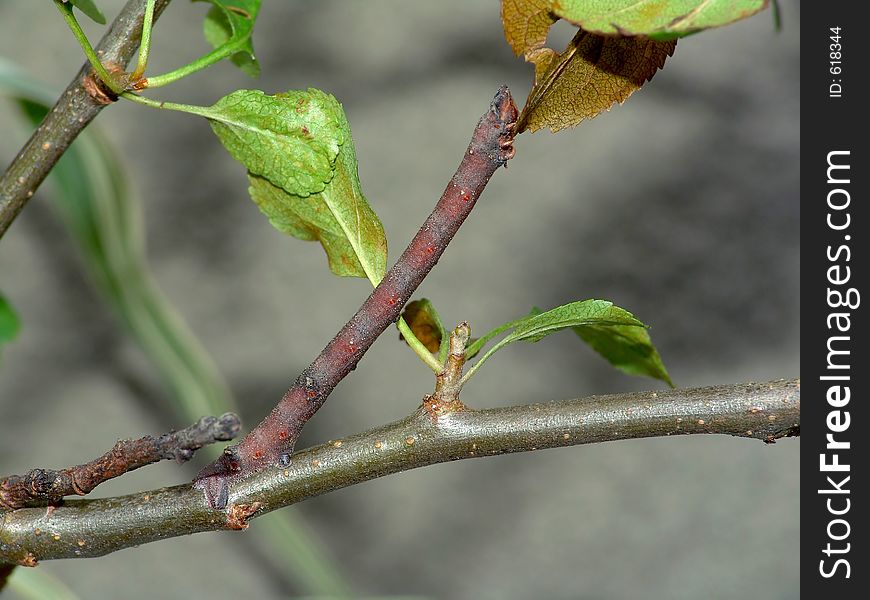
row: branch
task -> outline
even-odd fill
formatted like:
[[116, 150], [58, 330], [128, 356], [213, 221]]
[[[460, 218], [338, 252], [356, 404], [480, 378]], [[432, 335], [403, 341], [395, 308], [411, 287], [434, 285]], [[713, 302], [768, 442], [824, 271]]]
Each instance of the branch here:
[[238, 434], [241, 424], [239, 417], [232, 413], [226, 413], [219, 418], [209, 416], [201, 418], [197, 423], [181, 431], [168, 433], [157, 438], [146, 436], [136, 440], [121, 440], [108, 452], [91, 462], [57, 471], [40, 469], [34, 469], [23, 476], [13, 475], [0, 479], [0, 508], [14, 509], [26, 507], [53, 506], [59, 503], [64, 496], [89, 494], [99, 484], [128, 472], [158, 461], [173, 459], [180, 463], [191, 459], [196, 450], [214, 442], [231, 440]]
[[[0, 179], [0, 238], [8, 228], [75, 138], [97, 115], [107, 103], [107, 99], [98, 100], [99, 90], [94, 81], [90, 64], [85, 63], [40, 125]], [[129, 0], [96, 48], [97, 53], [107, 67], [118, 69], [127, 64], [139, 46], [145, 8], [147, 0]], [[171, 0], [158, 0], [155, 5], [154, 20], [158, 18]]]
[[188, 484], [120, 497], [94, 500], [69, 500], [49, 513], [44, 509], [27, 508], [0, 514], [0, 563], [36, 565], [37, 560], [100, 556], [128, 547], [196, 532], [247, 527], [247, 519], [338, 489], [394, 473], [442, 462], [572, 445], [648, 437], [709, 433], [756, 438], [771, 444], [782, 437], [800, 435], [800, 380], [602, 396], [507, 408], [431, 412], [422, 407], [407, 418], [367, 432], [295, 453], [291, 464], [264, 469], [232, 486], [228, 511], [211, 509], [203, 500], [201, 491]]
[[229, 484], [268, 466], [288, 463], [296, 440], [303, 426], [324, 403], [337, 384], [352, 371], [373, 342], [399, 317], [403, 307], [437, 262], [456, 233], [471, 211], [492, 175], [514, 155], [513, 143], [514, 127], [518, 113], [507, 86], [502, 86], [494, 97], [489, 109], [479, 120], [459, 167], [432, 212], [399, 259], [350, 320], [301, 374], [270, 414], [235, 447], [227, 448], [221, 457], [198, 474], [197, 483], [213, 507], [222, 509], [226, 504]]

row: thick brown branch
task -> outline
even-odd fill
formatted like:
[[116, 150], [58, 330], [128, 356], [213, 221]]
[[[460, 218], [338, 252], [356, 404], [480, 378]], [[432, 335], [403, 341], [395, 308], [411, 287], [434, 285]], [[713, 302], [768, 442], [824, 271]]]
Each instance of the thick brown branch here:
[[33, 469], [24, 476], [13, 475], [0, 479], [0, 508], [12, 509], [41, 506], [52, 506], [58, 504], [64, 496], [89, 494], [99, 484], [133, 470], [161, 460], [173, 459], [180, 463], [188, 461], [198, 449], [215, 442], [232, 440], [238, 433], [241, 425], [239, 417], [231, 412], [219, 417], [204, 417], [195, 424], [181, 431], [168, 433], [158, 437], [146, 436], [136, 440], [121, 440], [107, 453], [88, 463], [60, 470]]
[[269, 415], [236, 447], [227, 449], [224, 455], [197, 476], [198, 483], [213, 507], [225, 507], [229, 483], [267, 466], [287, 463], [301, 428], [323, 404], [336, 385], [351, 372], [372, 344], [399, 316], [403, 307], [437, 262], [456, 233], [471, 211], [492, 175], [513, 156], [514, 126], [518, 113], [507, 87], [503, 86], [496, 94], [488, 110], [479, 120], [459, 167], [430, 215], [402, 255], [356, 313], [296, 381]]
[[250, 518], [331, 491], [393, 473], [442, 462], [516, 452], [632, 438], [710, 433], [756, 438], [770, 443], [782, 437], [800, 435], [800, 384], [798, 380], [774, 382], [615, 395], [506, 408], [444, 412], [435, 416], [421, 408], [409, 417], [374, 430], [295, 453], [291, 464], [264, 469], [231, 487], [228, 510], [214, 510], [207, 505], [198, 489], [185, 485], [121, 497], [95, 500], [69, 500], [52, 511], [28, 508], [4, 513], [0, 522], [0, 563], [35, 564], [36, 560], [99, 556], [135, 545], [203, 531], [243, 527]]
[[[93, 97], [98, 87], [93, 83], [91, 67], [86, 62], [40, 125], [0, 179], [0, 238], [4, 233], [75, 138], [97, 115], [106, 103]], [[103, 63], [111, 66], [126, 65], [138, 48], [146, 0], [129, 0], [96, 48]], [[154, 17], [155, 21], [171, 0], [156, 0]]]

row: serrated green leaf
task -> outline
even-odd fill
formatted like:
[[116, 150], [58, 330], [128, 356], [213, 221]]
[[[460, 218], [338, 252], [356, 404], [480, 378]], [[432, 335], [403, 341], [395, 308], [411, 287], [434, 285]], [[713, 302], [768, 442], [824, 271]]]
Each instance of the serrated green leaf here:
[[[447, 333], [436, 309], [429, 299], [424, 298], [408, 303], [404, 309], [402, 315], [417, 339], [432, 353], [438, 353], [447, 338]], [[404, 338], [400, 333], [400, 340]]]
[[493, 353], [514, 342], [521, 341], [534, 343], [553, 333], [570, 328], [610, 362], [625, 372], [651, 376], [671, 383], [658, 354], [653, 346], [646, 330], [646, 326], [629, 312], [605, 300], [586, 300], [568, 304], [543, 312], [535, 308], [527, 316], [495, 329], [469, 348], [469, 357], [478, 352], [486, 342], [504, 331], [509, 331], [508, 335], [491, 348], [469, 371], [466, 378], [470, 377]]
[[204, 37], [215, 48], [215, 52], [223, 53], [244, 72], [252, 77], [257, 77], [260, 73], [260, 67], [254, 54], [252, 39], [254, 24], [260, 9], [261, 0], [193, 0], [210, 2], [213, 6], [208, 12], [203, 24]]
[[316, 89], [268, 95], [258, 90], [238, 90], [221, 99], [202, 114], [210, 120], [214, 132], [233, 157], [244, 165], [250, 173], [262, 177], [290, 194], [304, 197], [324, 190], [335, 174], [335, 164], [341, 147], [349, 137], [349, 129], [341, 106], [333, 96]]
[[326, 251], [330, 268], [336, 275], [368, 277], [376, 286], [386, 273], [387, 245], [382, 225], [362, 193], [359, 181], [357, 161], [349, 126], [340, 103], [332, 96], [316, 89], [271, 95], [255, 90], [239, 90], [222, 99], [202, 114], [211, 120], [213, 129], [232, 156], [244, 164], [249, 172], [251, 196], [275, 228], [300, 239], [319, 241]]
[[587, 0], [559, 0], [551, 3], [553, 14], [565, 19], [587, 31], [608, 35], [631, 36], [643, 36], [659, 40], [672, 39], [707, 29], [723, 26], [756, 14], [767, 6], [769, 0], [599, 0], [591, 2]]
[[20, 330], [20, 321], [16, 313], [13, 309], [11, 305], [1, 293], [0, 295], [0, 349], [7, 344], [16, 338]]
[[105, 16], [99, 9], [92, 0], [64, 0], [69, 2], [92, 20], [102, 25], [105, 25], [107, 21]]

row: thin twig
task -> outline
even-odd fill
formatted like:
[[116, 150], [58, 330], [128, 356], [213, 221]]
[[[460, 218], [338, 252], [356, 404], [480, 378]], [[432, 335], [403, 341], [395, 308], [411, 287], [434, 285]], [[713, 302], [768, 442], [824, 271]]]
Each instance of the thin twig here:
[[0, 478], [0, 508], [13, 509], [28, 507], [57, 505], [65, 496], [88, 494], [101, 483], [152, 463], [172, 459], [180, 463], [190, 460], [196, 451], [208, 444], [234, 439], [240, 430], [241, 424], [239, 417], [233, 413], [226, 413], [219, 418], [211, 416], [201, 418], [197, 423], [180, 431], [168, 433], [158, 437], [146, 436], [136, 440], [121, 440], [107, 453], [88, 463], [60, 470], [34, 469], [22, 476], [16, 475]]
[[437, 262], [460, 227], [470, 213], [492, 175], [513, 156], [514, 126], [518, 112], [507, 86], [502, 86], [479, 121], [457, 170], [432, 212], [396, 263], [361, 306], [357, 312], [304, 371], [268, 416], [235, 447], [227, 449], [221, 457], [196, 477], [211, 506], [218, 508], [225, 505], [229, 483], [267, 466], [287, 463], [302, 427], [323, 404], [336, 385], [351, 372], [371, 345], [400, 315], [403, 307]]
[[188, 484], [113, 498], [89, 500], [69, 500], [49, 513], [43, 508], [27, 508], [5, 513], [0, 520], [0, 563], [33, 565], [38, 560], [99, 556], [152, 541], [206, 531], [245, 526], [248, 519], [335, 490], [383, 476], [441, 462], [558, 447], [635, 438], [713, 433], [755, 438], [770, 443], [787, 436], [800, 435], [800, 382], [782, 380], [773, 382], [602, 396], [508, 408], [432, 413], [422, 408], [407, 418], [364, 433], [294, 453], [292, 464], [265, 469], [231, 487], [228, 510], [213, 510], [203, 499], [201, 491]]
[[[87, 62], [65, 90], [56, 104], [0, 178], [0, 238], [4, 235], [10, 225], [75, 138], [99, 113], [106, 101], [95, 98], [97, 86], [93, 82], [91, 65]], [[96, 48], [96, 54], [100, 57], [102, 64], [109, 67], [126, 65], [138, 47], [141, 34], [143, 16], [147, 0], [129, 0]], [[154, 13], [155, 21], [171, 0], [157, 0]]]

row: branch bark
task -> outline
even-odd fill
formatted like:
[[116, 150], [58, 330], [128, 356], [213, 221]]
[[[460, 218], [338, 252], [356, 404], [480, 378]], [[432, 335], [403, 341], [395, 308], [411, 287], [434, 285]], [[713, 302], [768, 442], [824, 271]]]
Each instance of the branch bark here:
[[204, 417], [189, 427], [157, 437], [147, 436], [134, 440], [120, 440], [109, 452], [88, 463], [60, 470], [34, 469], [23, 476], [13, 475], [0, 479], [0, 508], [14, 509], [28, 507], [57, 505], [67, 495], [86, 495], [103, 482], [144, 466], [163, 460], [175, 459], [179, 464], [190, 460], [195, 452], [206, 445], [235, 438], [241, 427], [240, 418], [233, 413], [226, 413], [220, 417]]
[[287, 464], [302, 427], [324, 403], [337, 384], [352, 371], [373, 342], [398, 318], [404, 306], [437, 262], [473, 208], [492, 175], [514, 155], [513, 142], [518, 111], [506, 86], [501, 86], [487, 111], [480, 119], [458, 168], [432, 212], [399, 259], [348, 322], [297, 379], [270, 414], [236, 446], [227, 448], [224, 454], [198, 474], [196, 482], [214, 508], [226, 507], [229, 485], [253, 472], [274, 464]]
[[246, 528], [248, 519], [341, 488], [394, 473], [441, 462], [574, 445], [635, 438], [710, 433], [756, 438], [771, 444], [782, 437], [800, 435], [800, 380], [781, 381], [603, 396], [506, 408], [430, 412], [424, 405], [407, 418], [373, 430], [295, 453], [290, 464], [261, 470], [231, 487], [228, 510], [214, 510], [204, 501], [201, 491], [188, 484], [120, 497], [94, 500], [69, 500], [49, 513], [43, 508], [27, 508], [0, 514], [0, 563], [34, 565], [39, 560], [100, 556], [128, 547], [196, 532]]
[[[85, 63], [40, 125], [0, 179], [0, 239], [69, 146], [83, 129], [95, 118], [106, 104], [94, 98], [95, 87], [91, 77], [93, 72], [89, 64]], [[146, 0], [129, 0], [95, 49], [105, 65], [126, 66], [139, 46]], [[171, 0], [157, 0], [155, 4], [154, 20], [158, 18]]]

